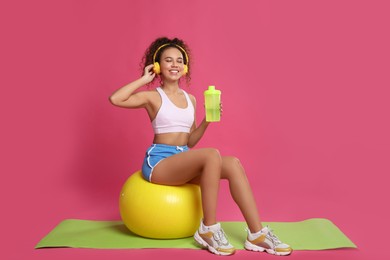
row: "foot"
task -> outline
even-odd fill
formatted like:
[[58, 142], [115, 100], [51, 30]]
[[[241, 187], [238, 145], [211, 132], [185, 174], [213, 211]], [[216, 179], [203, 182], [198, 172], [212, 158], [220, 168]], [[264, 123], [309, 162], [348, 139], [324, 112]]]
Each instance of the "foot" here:
[[206, 227], [201, 222], [201, 225], [194, 235], [194, 239], [201, 245], [206, 248], [211, 252], [218, 255], [231, 255], [235, 253], [235, 248], [228, 242], [227, 237], [221, 227], [220, 222], [212, 226]]
[[267, 226], [255, 234], [251, 234], [248, 229], [248, 236], [244, 246], [246, 250], [261, 252], [265, 251], [270, 254], [279, 255], [287, 255], [291, 254], [293, 250], [290, 246], [286, 244], [281, 242], [277, 236], [273, 234], [271, 229]]

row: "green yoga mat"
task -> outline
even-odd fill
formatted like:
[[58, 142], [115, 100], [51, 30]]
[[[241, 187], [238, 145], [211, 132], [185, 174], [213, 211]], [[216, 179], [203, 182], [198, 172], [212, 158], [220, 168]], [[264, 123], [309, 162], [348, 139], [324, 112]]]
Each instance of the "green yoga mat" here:
[[[157, 239], [151, 239], [140, 237], [130, 232], [121, 221], [94, 221], [69, 219], [62, 222], [57, 226], [37, 244], [35, 248], [63, 247], [84, 248], [119, 249], [126, 249], [131, 248], [135, 249], [148, 248], [176, 248], [197, 249], [201, 248], [195, 242], [192, 237], [180, 239], [163, 240]], [[263, 222], [263, 225], [268, 225], [281, 240], [290, 245], [295, 250], [319, 250], [341, 248], [356, 248], [356, 245], [350, 240], [330, 221], [326, 219], [316, 218], [297, 222]], [[230, 241], [237, 249], [243, 249], [243, 244], [246, 238], [245, 222], [221, 222], [222, 226]]]

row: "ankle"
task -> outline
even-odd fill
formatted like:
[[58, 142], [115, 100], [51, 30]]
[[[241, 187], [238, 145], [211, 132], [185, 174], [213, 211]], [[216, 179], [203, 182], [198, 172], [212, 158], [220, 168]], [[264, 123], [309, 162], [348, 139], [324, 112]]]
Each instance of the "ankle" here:
[[248, 238], [251, 240], [257, 239], [259, 236], [265, 233], [265, 228], [263, 227], [262, 226], [260, 230], [257, 229], [257, 231], [253, 232], [248, 228], [247, 230], [248, 232]]
[[251, 234], [255, 234], [261, 232], [264, 228], [261, 223], [253, 225], [248, 225], [247, 229]]
[[210, 231], [211, 230], [216, 231], [214, 230], [220, 229], [220, 223], [218, 223], [214, 222], [214, 223], [210, 225], [211, 224], [206, 225], [204, 221], [201, 221], [201, 225], [200, 230], [204, 232]]
[[210, 220], [206, 219], [204, 219], [201, 221], [202, 225], [205, 225], [203, 226], [208, 227], [216, 225], [217, 223], [215, 219]]

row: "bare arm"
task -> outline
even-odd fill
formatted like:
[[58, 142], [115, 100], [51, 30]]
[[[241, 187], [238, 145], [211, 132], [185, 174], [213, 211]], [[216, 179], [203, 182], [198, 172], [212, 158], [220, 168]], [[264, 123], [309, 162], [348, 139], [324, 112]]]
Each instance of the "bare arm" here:
[[206, 122], [205, 118], [204, 118], [201, 123], [197, 128], [194, 123], [193, 129], [190, 134], [188, 141], [188, 147], [192, 148], [193, 147], [199, 142], [205, 132], [207, 128], [210, 123], [208, 122]]
[[[191, 148], [195, 146], [200, 140], [201, 139], [210, 123], [206, 121], [206, 118], [204, 118], [201, 123], [197, 128], [196, 123], [195, 121], [192, 127], [190, 134], [187, 145]], [[191, 99], [193, 103], [195, 109], [196, 111], [196, 102], [194, 97], [192, 96], [191, 95]], [[222, 102], [220, 105], [220, 111], [222, 117], [223, 108], [222, 110]], [[196, 119], [196, 114], [195, 117]]]
[[152, 64], [145, 67], [144, 75], [140, 78], [124, 86], [117, 90], [111, 95], [109, 99], [112, 104], [116, 106], [130, 108], [136, 108], [145, 107], [147, 104], [147, 97], [144, 92], [135, 93], [133, 92], [141, 87], [149, 83], [154, 79], [155, 75], [151, 69], [153, 68], [153, 64]]
[[[196, 124], [195, 120], [191, 129], [190, 135], [188, 141], [188, 147], [192, 148], [193, 147], [198, 143], [204, 134], [207, 128], [210, 123], [208, 122], [206, 122], [205, 118], [204, 118], [199, 126], [196, 126]], [[191, 95], [191, 100], [194, 106], [194, 110], [196, 111], [196, 101], [194, 97], [192, 96]], [[196, 114], [195, 112], [194, 118], [196, 118]]]

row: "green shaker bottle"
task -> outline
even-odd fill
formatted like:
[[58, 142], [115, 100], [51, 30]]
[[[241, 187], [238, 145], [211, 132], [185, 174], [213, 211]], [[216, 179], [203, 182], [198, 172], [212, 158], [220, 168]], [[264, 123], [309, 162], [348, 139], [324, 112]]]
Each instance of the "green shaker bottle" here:
[[204, 93], [205, 99], [206, 119], [207, 122], [216, 122], [220, 121], [220, 111], [221, 95], [221, 91], [215, 89], [215, 86], [209, 86], [207, 90]]

